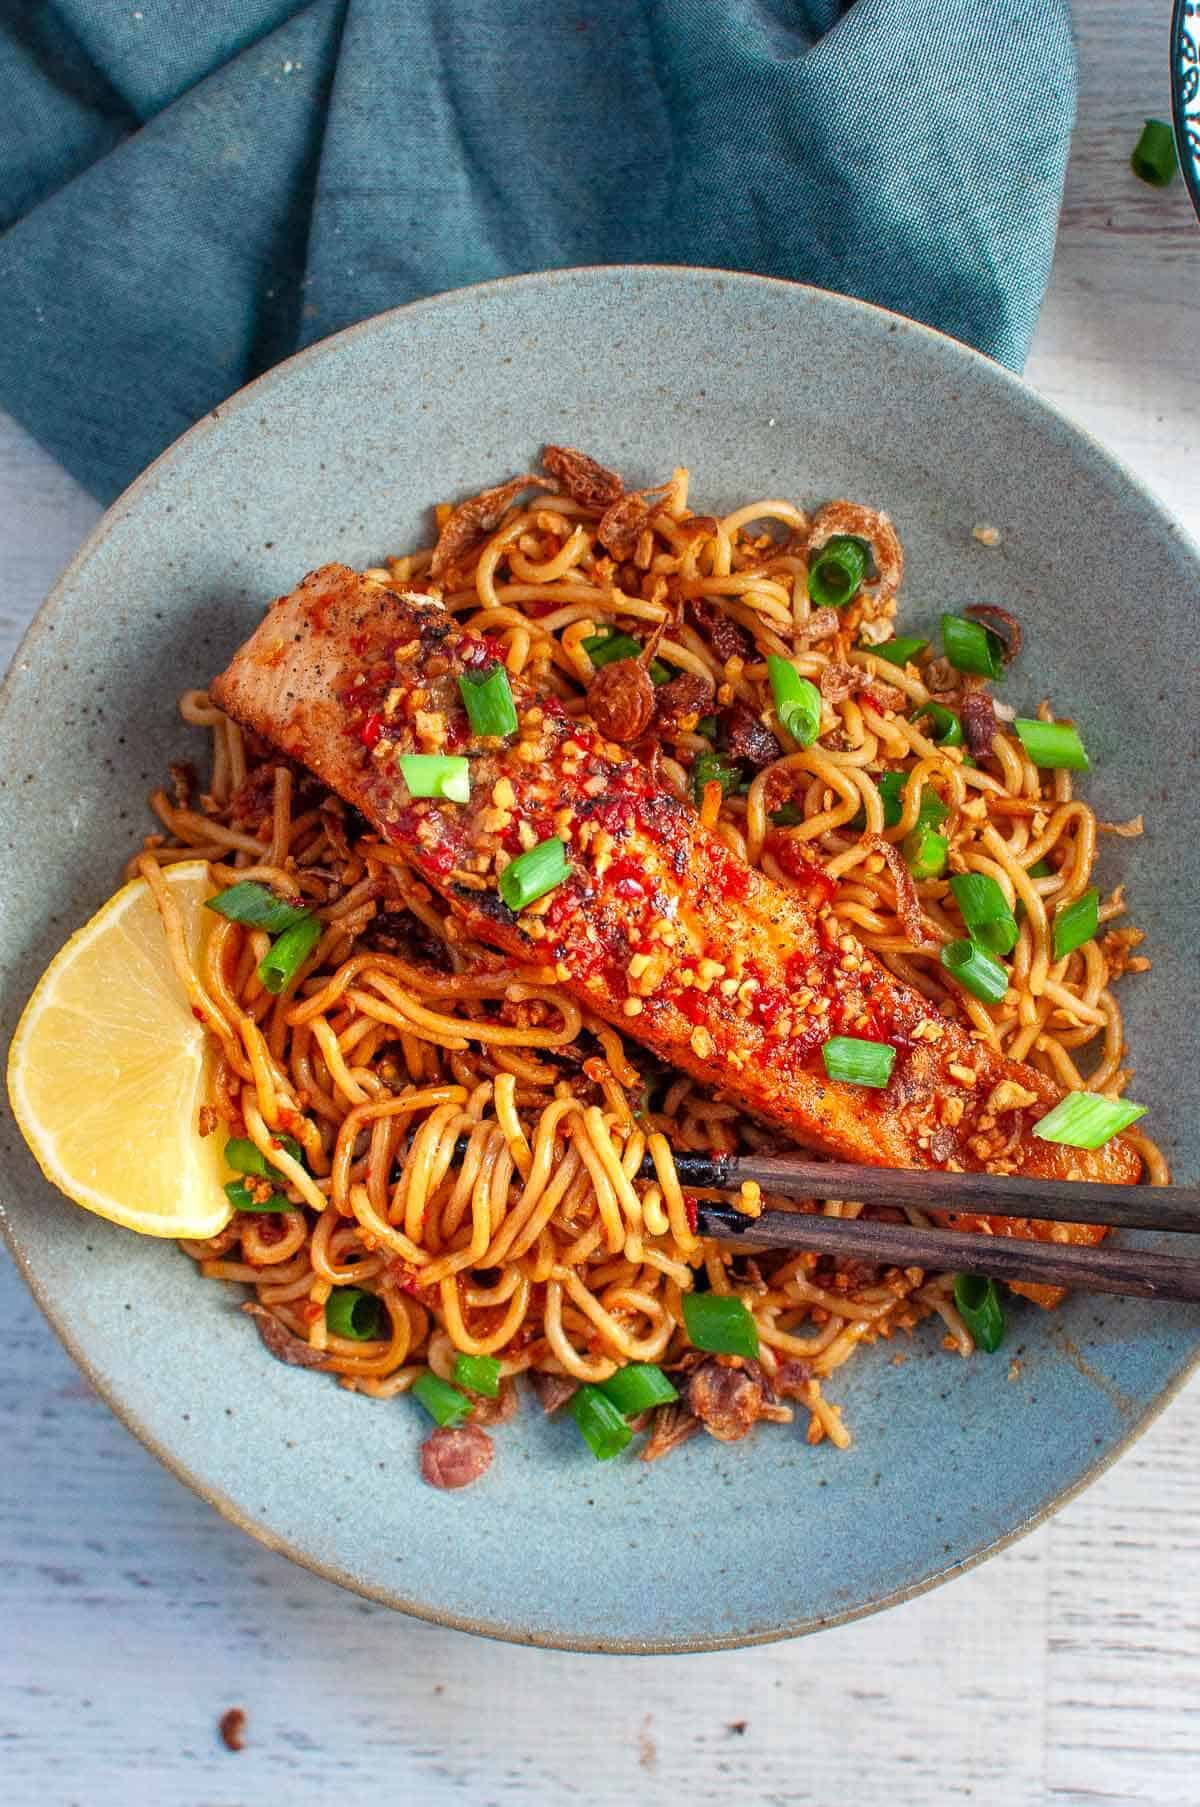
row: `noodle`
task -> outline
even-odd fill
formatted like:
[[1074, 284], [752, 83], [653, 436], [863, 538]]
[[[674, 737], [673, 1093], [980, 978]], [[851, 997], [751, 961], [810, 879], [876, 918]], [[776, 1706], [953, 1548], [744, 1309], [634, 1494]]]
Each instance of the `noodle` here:
[[[276, 1170], [287, 1211], [240, 1215], [211, 1242], [182, 1244], [204, 1275], [242, 1285], [344, 1385], [384, 1399], [407, 1389], [426, 1366], [450, 1378], [456, 1353], [498, 1356], [505, 1377], [532, 1369], [578, 1383], [602, 1381], [624, 1362], [657, 1362], [686, 1374], [700, 1359], [682, 1330], [682, 1294], [697, 1284], [741, 1298], [758, 1325], [764, 1417], [791, 1418], [774, 1388], [805, 1408], [808, 1440], [846, 1446], [850, 1435], [822, 1386], [860, 1347], [940, 1317], [948, 1349], [971, 1354], [971, 1335], [954, 1307], [950, 1277], [705, 1243], [671, 1151], [770, 1147], [770, 1135], [581, 1011], [545, 970], [510, 967], [472, 943], [395, 849], [349, 827], [345, 808], [300, 767], [263, 749], [194, 689], [179, 709], [212, 740], [208, 790], [155, 793], [151, 804], [170, 840], [152, 835], [133, 866], [151, 883], [177, 973], [217, 1049], [211, 1105], [225, 1136], [248, 1136]], [[1003, 730], [980, 765], [930, 738], [913, 715], [931, 697], [955, 701], [931, 661], [897, 668], [875, 652], [894, 609], [900, 550], [884, 517], [836, 503], [810, 518], [787, 501], [753, 501], [720, 520], [690, 514], [683, 470], [647, 509], [632, 559], [618, 563], [596, 538], [601, 510], [560, 495], [515, 506], [479, 547], [449, 565], [443, 593], [428, 581], [429, 551], [394, 560], [368, 577], [421, 589], [496, 638], [507, 664], [581, 714], [595, 670], [586, 642], [598, 631], [668, 628], [655, 656], [713, 691], [713, 710], [743, 704], [775, 732], [779, 753], [733, 795], [711, 782], [696, 800], [704, 820], [746, 858], [786, 884], [822, 867], [842, 921], [898, 977], [946, 1008], [963, 1010], [980, 1037], [1067, 1085], [1121, 1093], [1124, 1035], [1113, 983], [1144, 964], [1096, 939], [1055, 961], [1051, 915], [1091, 884], [1099, 832], [1135, 834], [1142, 824], [1101, 825], [1061, 773], [1042, 773]], [[937, 954], [960, 931], [947, 877], [914, 881], [897, 853], [931, 796], [945, 809], [950, 871], [990, 875], [1021, 920], [1006, 997], [993, 1007], [950, 993]], [[267, 936], [219, 919], [195, 967], [160, 866], [200, 855], [223, 885], [251, 878], [302, 898], [323, 922], [319, 947], [278, 997], [256, 977]], [[834, 623], [814, 618], [806, 583], [808, 550], [838, 531], [859, 531], [872, 544], [876, 576]], [[799, 748], [774, 717], [765, 658], [786, 654], [824, 693], [821, 739]], [[324, 1310], [333, 1290], [349, 1285], [377, 1296], [386, 1308], [387, 1332], [362, 1343], [329, 1330]], [[694, 758], [711, 746], [692, 719], [665, 734], [659, 778], [684, 796]], [[724, 658], [695, 610], [717, 612], [743, 647]], [[888, 823], [880, 776], [906, 772], [899, 817]], [[800, 1206], [765, 1197], [763, 1205], [858, 1216], [856, 1202]], [[1152, 1182], [1167, 1178], [1160, 1151], [1136, 1134]], [[1102, 924], [1124, 909], [1119, 892], [1102, 907]], [[656, 1177], [636, 1178], [645, 1153]]]

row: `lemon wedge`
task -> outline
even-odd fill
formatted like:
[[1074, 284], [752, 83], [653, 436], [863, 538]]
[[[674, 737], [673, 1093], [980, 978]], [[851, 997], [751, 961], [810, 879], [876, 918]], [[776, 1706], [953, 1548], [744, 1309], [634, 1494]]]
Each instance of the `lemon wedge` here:
[[[159, 1237], [203, 1239], [226, 1225], [233, 1211], [223, 1189], [222, 1136], [198, 1134], [198, 1113], [207, 1096], [209, 1050], [173, 968], [153, 898], [140, 878], [122, 888], [57, 954], [35, 987], [12, 1040], [7, 1086], [15, 1118], [48, 1180], [78, 1204], [121, 1226]], [[202, 905], [214, 889], [204, 861], [186, 861], [165, 868], [166, 880], [182, 913], [189, 952], [198, 955], [209, 918]]]

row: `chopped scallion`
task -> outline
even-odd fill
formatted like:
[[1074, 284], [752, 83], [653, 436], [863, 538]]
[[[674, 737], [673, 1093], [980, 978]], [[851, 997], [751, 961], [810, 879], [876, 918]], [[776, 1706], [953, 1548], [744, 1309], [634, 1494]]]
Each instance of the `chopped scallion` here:
[[897, 666], [902, 667], [914, 660], [928, 644], [928, 640], [915, 636], [899, 636], [890, 641], [875, 645], [864, 645], [860, 649]]
[[847, 1036], [835, 1036], [822, 1045], [822, 1057], [827, 1076], [832, 1080], [874, 1088], [882, 1088], [888, 1084], [896, 1056], [896, 1049], [889, 1044]]
[[779, 827], [788, 827], [801, 825], [805, 819], [802, 807], [793, 800], [789, 800], [777, 809], [770, 812], [769, 819], [772, 826]]
[[501, 665], [493, 665], [488, 671], [463, 673], [459, 678], [459, 689], [473, 732], [480, 736], [505, 736], [517, 732], [518, 722], [507, 671]]
[[624, 659], [641, 657], [643, 645], [628, 633], [606, 630], [585, 637], [579, 643], [597, 668]]
[[838, 535], [829, 539], [813, 558], [808, 571], [808, 594], [813, 603], [820, 607], [842, 607], [850, 602], [861, 587], [867, 568], [867, 550], [863, 542], [855, 537]]
[[365, 1341], [380, 1338], [385, 1331], [385, 1313], [383, 1305], [377, 1296], [356, 1287], [335, 1287], [326, 1301], [325, 1310], [326, 1326], [331, 1333], [355, 1341]]
[[973, 872], [953, 876], [950, 880], [950, 887], [971, 939], [995, 954], [1007, 954], [1015, 945], [1019, 935], [1018, 924], [1002, 889], [996, 880], [987, 874]]
[[1147, 119], [1131, 157], [1131, 168], [1139, 179], [1153, 186], [1166, 187], [1173, 178], [1177, 165], [1177, 152], [1171, 127], [1164, 121], [1157, 119]]
[[291, 1205], [286, 1196], [279, 1193], [272, 1193], [262, 1200], [254, 1193], [243, 1178], [225, 1183], [224, 1191], [234, 1209], [243, 1212], [260, 1212], [267, 1213], [287, 1210]]
[[1094, 887], [1087, 890], [1071, 903], [1057, 909], [1053, 919], [1053, 958], [1058, 961], [1097, 935], [1099, 926], [1099, 890]]
[[430, 1371], [426, 1371], [412, 1384], [411, 1392], [440, 1427], [454, 1427], [469, 1417], [473, 1409], [472, 1403], [463, 1392]]
[[280, 900], [267, 887], [252, 881], [241, 881], [207, 900], [206, 907], [232, 921], [251, 927], [262, 928], [270, 935], [277, 935], [304, 920], [310, 914], [304, 907]]
[[993, 1353], [999, 1348], [1004, 1336], [1004, 1318], [995, 1284], [992, 1279], [973, 1274], [961, 1274], [956, 1277], [954, 1289], [955, 1305], [967, 1326], [977, 1347], [988, 1353]]
[[272, 994], [279, 994], [295, 976], [320, 939], [324, 925], [316, 916], [306, 915], [302, 920], [294, 924], [277, 937], [257, 968], [258, 976], [265, 989]]
[[902, 850], [905, 861], [915, 880], [926, 880], [938, 877], [945, 870], [949, 852], [948, 839], [932, 828], [919, 822], [903, 840]]
[[621, 1367], [606, 1380], [598, 1383], [600, 1391], [627, 1417], [633, 1417], [656, 1406], [672, 1402], [678, 1398], [677, 1390], [657, 1365], [634, 1362]]
[[563, 840], [552, 836], [511, 861], [499, 875], [499, 888], [502, 899], [511, 910], [520, 911], [550, 892], [571, 875]]
[[620, 1453], [631, 1440], [632, 1432], [622, 1412], [598, 1387], [586, 1384], [579, 1387], [571, 1399], [570, 1408], [576, 1425], [597, 1460], [608, 1460]]
[[710, 740], [714, 740], [718, 730], [717, 718], [713, 713], [702, 717], [698, 720], [695, 732], [701, 736]]
[[[227, 1140], [223, 1153], [226, 1163], [235, 1173], [281, 1180], [282, 1176], [261, 1151], [249, 1138], [240, 1137]], [[297, 1161], [303, 1161], [303, 1150], [291, 1136], [281, 1135], [276, 1138], [284, 1151]]]
[[703, 803], [705, 789], [710, 782], [720, 783], [723, 795], [728, 795], [737, 790], [743, 782], [743, 774], [740, 767], [727, 761], [722, 755], [716, 752], [701, 753], [693, 764], [691, 776], [692, 794], [698, 807]]
[[461, 803], [469, 802], [470, 795], [470, 768], [468, 759], [461, 756], [433, 754], [413, 754], [402, 756], [399, 761], [400, 770], [411, 796], [415, 798], [442, 798]]
[[682, 1296], [683, 1317], [688, 1338], [695, 1348], [716, 1353], [734, 1354], [753, 1359], [760, 1353], [757, 1327], [751, 1314], [741, 1299], [731, 1295], [686, 1292]]
[[1039, 719], [1016, 718], [1013, 726], [1032, 764], [1038, 768], [1089, 771], [1090, 762], [1078, 731], [1073, 724], [1061, 722], [1046, 722]]
[[998, 1003], [1005, 997], [1008, 987], [1008, 976], [1003, 966], [990, 954], [969, 939], [959, 939], [944, 945], [940, 953], [940, 961], [944, 969], [967, 990], [985, 1003]]
[[767, 664], [774, 702], [779, 721], [800, 747], [807, 747], [818, 738], [821, 726], [822, 698], [817, 687], [798, 673], [790, 661], [776, 655], [768, 655]]
[[943, 614], [941, 621], [943, 647], [946, 658], [954, 668], [963, 672], [993, 679], [1003, 677], [1005, 648], [999, 636], [978, 622], [951, 614]]
[[961, 746], [964, 738], [961, 721], [958, 715], [943, 705], [932, 701], [919, 706], [914, 715], [914, 723], [927, 718], [930, 724], [930, 736], [936, 744], [944, 746]]
[[501, 1363], [493, 1356], [458, 1353], [454, 1362], [453, 1377], [458, 1386], [486, 1397], [494, 1399], [499, 1396], [501, 1371]]
[[1113, 1099], [1084, 1091], [1069, 1094], [1033, 1126], [1032, 1133], [1042, 1140], [1084, 1150], [1098, 1149], [1145, 1114], [1146, 1108], [1122, 1099]]

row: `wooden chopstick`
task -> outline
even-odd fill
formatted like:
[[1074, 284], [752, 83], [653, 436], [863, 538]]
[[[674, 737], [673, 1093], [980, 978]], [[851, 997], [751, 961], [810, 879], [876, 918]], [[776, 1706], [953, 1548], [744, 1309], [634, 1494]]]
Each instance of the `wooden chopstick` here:
[[697, 1207], [697, 1232], [721, 1241], [740, 1241], [758, 1248], [790, 1247], [892, 1267], [916, 1266], [931, 1271], [969, 1272], [994, 1278], [1128, 1296], [1200, 1302], [1200, 1258], [1156, 1251], [1109, 1246], [1085, 1247], [873, 1221], [767, 1211], [752, 1219], [730, 1206], [700, 1200]]
[[[753, 1218], [727, 1204], [702, 1199], [697, 1202], [697, 1232], [718, 1240], [743, 1242], [754, 1247], [794, 1248], [881, 1265], [976, 1273], [993, 1278], [1129, 1296], [1200, 1302], [1200, 1257], [1116, 1246], [1091, 1247], [904, 1224], [767, 1210]], [[1200, 1187], [1127, 1187], [974, 1173], [966, 1174], [867, 1167], [784, 1156], [694, 1154], [675, 1153], [676, 1172], [684, 1186], [706, 1190], [736, 1190], [748, 1179], [783, 1197], [850, 1200], [892, 1207], [1200, 1234]], [[653, 1178], [653, 1163], [647, 1158], [641, 1176]]]
[[[1161, 1229], [1200, 1234], [1200, 1187], [1174, 1186], [1161, 1188], [1043, 1180], [1020, 1176], [884, 1168], [805, 1160], [802, 1156], [729, 1155], [675, 1151], [675, 1166], [682, 1185], [707, 1190], [736, 1191], [747, 1179], [782, 1197], [849, 1200], [924, 1210], [1103, 1224], [1116, 1228]], [[646, 1158], [639, 1177], [654, 1178], [653, 1162]]]

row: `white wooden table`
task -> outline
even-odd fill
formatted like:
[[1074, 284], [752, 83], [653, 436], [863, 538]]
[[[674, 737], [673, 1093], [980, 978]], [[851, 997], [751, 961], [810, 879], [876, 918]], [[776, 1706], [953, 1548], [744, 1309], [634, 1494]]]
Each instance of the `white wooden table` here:
[[[689, 1659], [597, 1659], [507, 1648], [413, 1623], [347, 1595], [257, 1547], [188, 1493], [94, 1400], [0, 1256], [0, 1311], [7, 1355], [0, 1372], [0, 1794], [13, 1807], [142, 1807], [308, 1807], [342, 1798], [428, 1805], [679, 1803], [756, 1807], [838, 1800], [916, 1807], [963, 1799], [998, 1807], [1139, 1803], [1139, 1807], [1196, 1807], [1200, 1789], [1200, 1385], [1185, 1391], [1128, 1457], [1048, 1526], [978, 1571], [897, 1611], [799, 1643]], [[1144, 114], [1167, 115], [1166, 0], [1094, 0], [1079, 9], [1083, 101], [1055, 274], [1028, 374], [1034, 385], [1116, 451], [1200, 535], [1200, 236], [1180, 184], [1164, 195], [1133, 182], [1126, 161]], [[0, 663], [98, 511], [18, 429], [0, 419]], [[248, 1711], [246, 1749], [233, 1755], [216, 1738], [217, 1716], [236, 1703]]]

